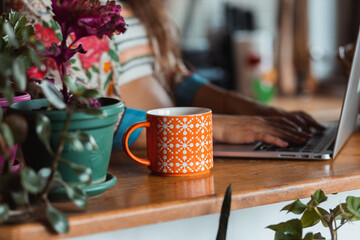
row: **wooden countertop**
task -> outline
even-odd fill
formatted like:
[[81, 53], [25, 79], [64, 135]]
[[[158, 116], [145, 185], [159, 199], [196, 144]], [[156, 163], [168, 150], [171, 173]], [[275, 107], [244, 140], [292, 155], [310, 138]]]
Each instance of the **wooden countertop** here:
[[[146, 167], [127, 158], [123, 152], [114, 152], [112, 156], [109, 171], [117, 176], [119, 182], [102, 195], [89, 200], [87, 211], [81, 211], [69, 203], [57, 203], [56, 206], [68, 213], [71, 229], [68, 235], [55, 235], [40, 223], [29, 223], [18, 225], [6, 225], [0, 227], [0, 239], [37, 239], [64, 238], [134, 227], [144, 225], [216, 213], [220, 211], [224, 193], [228, 185], [232, 184], [233, 193], [232, 198], [232, 210], [239, 209], [308, 197], [321, 187], [326, 194], [341, 192], [360, 188], [360, 133], [356, 133], [349, 140], [335, 160], [319, 161], [252, 160], [221, 158], [215, 159], [214, 168], [209, 175], [194, 177], [160, 177], [151, 175]], [[334, 110], [340, 106], [339, 101], [327, 103], [327, 99], [319, 99]], [[313, 103], [314, 111], [324, 110], [322, 104], [318, 109]], [[144, 151], [138, 151], [138, 155], [144, 155]], [[320, 101], [318, 99], [314, 99], [309, 102]]]

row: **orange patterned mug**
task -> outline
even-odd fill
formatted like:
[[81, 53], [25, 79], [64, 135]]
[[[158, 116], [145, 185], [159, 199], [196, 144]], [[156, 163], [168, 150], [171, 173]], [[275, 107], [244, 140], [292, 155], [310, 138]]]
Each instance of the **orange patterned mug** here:
[[[212, 114], [211, 110], [206, 108], [186, 107], [175, 107], [173, 108], [164, 108], [151, 110], [146, 113], [146, 121], [134, 124], [128, 128], [123, 137], [123, 147], [127, 155], [132, 159], [142, 164], [147, 165], [154, 174], [165, 176], [186, 176], [203, 174], [209, 172], [213, 165], [213, 143], [212, 120]], [[142, 159], [133, 155], [129, 149], [128, 142], [129, 137], [132, 132], [141, 127], [147, 127], [147, 155], [148, 159]]]

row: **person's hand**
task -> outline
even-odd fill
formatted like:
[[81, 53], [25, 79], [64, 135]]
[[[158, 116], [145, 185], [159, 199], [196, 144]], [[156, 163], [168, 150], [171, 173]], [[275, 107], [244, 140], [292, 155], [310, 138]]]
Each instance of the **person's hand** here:
[[226, 108], [225, 114], [245, 115], [252, 116], [272, 117], [276, 117], [285, 119], [293, 123], [300, 129], [304, 131], [309, 132], [312, 127], [318, 130], [324, 130], [324, 127], [316, 121], [309, 115], [304, 112], [300, 111], [292, 112], [288, 112], [281, 109], [276, 108], [262, 104], [235, 92], [228, 92], [225, 94], [226, 98], [225, 104]]
[[311, 137], [311, 135], [302, 131], [293, 122], [281, 117], [270, 117], [248, 116], [214, 115], [213, 116], [213, 132], [215, 141], [234, 144], [238, 144], [258, 142], [263, 142], [279, 146], [280, 147], [284, 147], [288, 146], [288, 143], [303, 144]]
[[311, 128], [314, 128], [321, 131], [325, 129], [322, 125], [315, 120], [309, 115], [303, 111], [287, 112], [283, 110], [274, 108], [270, 108], [265, 112], [266, 116], [283, 118], [293, 123], [299, 128], [303, 131], [309, 133], [311, 132]]

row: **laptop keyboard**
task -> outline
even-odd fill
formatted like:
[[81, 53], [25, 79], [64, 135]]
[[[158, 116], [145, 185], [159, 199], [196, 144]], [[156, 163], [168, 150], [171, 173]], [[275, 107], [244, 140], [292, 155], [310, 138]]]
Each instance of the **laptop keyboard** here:
[[332, 143], [335, 138], [337, 127], [335, 126], [330, 126], [332, 127], [328, 127], [325, 131], [321, 132], [317, 132], [313, 133], [313, 137], [310, 139], [303, 145], [290, 144], [289, 146], [285, 148], [281, 148], [277, 146], [269, 144], [263, 143], [258, 146], [255, 150], [256, 151], [268, 151], [289, 152], [318, 153], [324, 150], [325, 147], [329, 145], [330, 141]]

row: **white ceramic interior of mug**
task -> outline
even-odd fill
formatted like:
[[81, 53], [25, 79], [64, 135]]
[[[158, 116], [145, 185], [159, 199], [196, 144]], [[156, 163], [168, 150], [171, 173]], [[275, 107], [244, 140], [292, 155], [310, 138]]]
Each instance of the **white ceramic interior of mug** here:
[[199, 115], [211, 112], [211, 109], [206, 108], [192, 107], [173, 107], [171, 108], [165, 108], [155, 109], [147, 111], [147, 114], [155, 116], [180, 116], [195, 115]]

